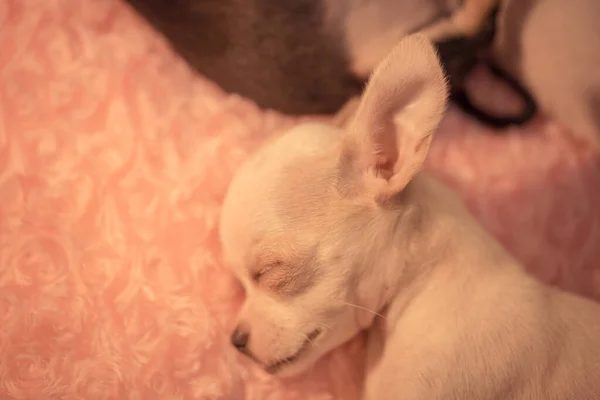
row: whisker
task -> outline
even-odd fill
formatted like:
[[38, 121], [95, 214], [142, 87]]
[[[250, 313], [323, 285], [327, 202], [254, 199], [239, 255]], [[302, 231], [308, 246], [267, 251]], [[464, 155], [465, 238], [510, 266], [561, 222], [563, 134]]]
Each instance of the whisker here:
[[383, 319], [383, 320], [387, 319], [383, 315], [367, 308], [351, 303], [341, 300], [339, 300], [339, 302], [347, 306], [353, 307], [361, 310], [369, 312]]
[[313, 343], [308, 334], [301, 332], [297, 331], [292, 333], [294, 334], [293, 335], [299, 339], [303, 340], [301, 341], [303, 342], [307, 342], [311, 344], [312, 345]]
[[319, 325], [323, 326], [323, 327], [328, 329], [332, 332], [335, 333], [335, 329], [329, 325], [321, 322], [318, 322]]

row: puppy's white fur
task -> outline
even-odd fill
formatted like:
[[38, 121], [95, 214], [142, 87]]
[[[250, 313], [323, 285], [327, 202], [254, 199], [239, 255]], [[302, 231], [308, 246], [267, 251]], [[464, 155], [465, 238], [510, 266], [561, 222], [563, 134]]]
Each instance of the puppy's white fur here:
[[480, 226], [448, 189], [419, 171], [446, 105], [446, 84], [433, 46], [419, 35], [405, 38], [373, 74], [356, 114], [346, 131], [315, 123], [300, 125], [258, 151], [239, 171], [231, 185], [223, 207], [220, 229], [224, 256], [247, 291], [238, 324], [250, 335], [246, 351], [265, 367], [284, 376], [301, 371], [326, 352], [343, 343], [363, 329], [369, 329], [369, 366], [362, 398], [369, 400], [494, 399], [532, 399], [536, 400], [595, 399], [600, 393], [600, 305], [544, 285], [529, 277], [520, 265]]

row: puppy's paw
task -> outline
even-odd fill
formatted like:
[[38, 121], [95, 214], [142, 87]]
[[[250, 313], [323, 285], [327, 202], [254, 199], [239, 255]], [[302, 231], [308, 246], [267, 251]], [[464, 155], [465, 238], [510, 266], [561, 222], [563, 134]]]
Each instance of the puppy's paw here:
[[426, 28], [425, 28], [419, 32], [425, 35], [431, 42], [439, 42], [450, 38], [459, 37], [466, 37], [468, 38], [475, 37], [483, 27], [483, 21], [468, 18], [465, 14], [458, 13], [452, 19], [445, 19]]
[[484, 27], [490, 14], [498, 3], [498, 0], [465, 0], [464, 4], [450, 18], [446, 18], [420, 31], [434, 42], [440, 41], [456, 37], [464, 37], [471, 38], [476, 36]]

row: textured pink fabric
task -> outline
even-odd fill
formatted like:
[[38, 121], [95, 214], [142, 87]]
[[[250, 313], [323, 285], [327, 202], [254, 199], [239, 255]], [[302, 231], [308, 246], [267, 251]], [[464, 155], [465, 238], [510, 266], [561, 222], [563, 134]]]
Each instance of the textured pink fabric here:
[[[117, 0], [0, 0], [0, 399], [287, 399], [353, 399], [360, 377], [361, 339], [330, 355], [306, 375], [284, 383], [271, 379], [238, 357], [228, 345], [228, 333], [242, 294], [220, 259], [216, 230], [220, 203], [235, 168], [263, 139], [295, 121], [263, 110], [238, 97], [225, 95], [216, 86], [194, 75], [136, 15]], [[588, 295], [600, 297], [600, 175], [597, 157], [578, 147], [554, 124], [539, 120], [526, 129], [498, 135], [478, 127], [451, 110], [432, 148], [429, 169], [456, 188], [483, 223], [539, 278]]]

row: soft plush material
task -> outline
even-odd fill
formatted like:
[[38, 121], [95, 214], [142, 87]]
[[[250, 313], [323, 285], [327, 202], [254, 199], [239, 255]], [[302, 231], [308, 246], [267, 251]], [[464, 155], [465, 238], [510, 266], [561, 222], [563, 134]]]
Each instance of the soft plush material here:
[[[251, 102], [225, 93], [192, 72], [142, 20], [118, 0], [0, 0], [0, 399], [208, 399], [320, 399], [355, 399], [361, 377], [362, 338], [331, 354], [306, 375], [284, 382], [273, 379], [236, 354], [229, 344], [229, 333], [243, 294], [221, 261], [217, 230], [220, 204], [235, 169], [263, 140], [297, 121], [255, 107]], [[575, 144], [563, 129], [541, 118], [526, 127], [496, 134], [467, 120], [451, 109], [430, 153], [428, 169], [456, 189], [485, 226], [541, 280], [600, 299], [600, 169], [597, 155]]]

